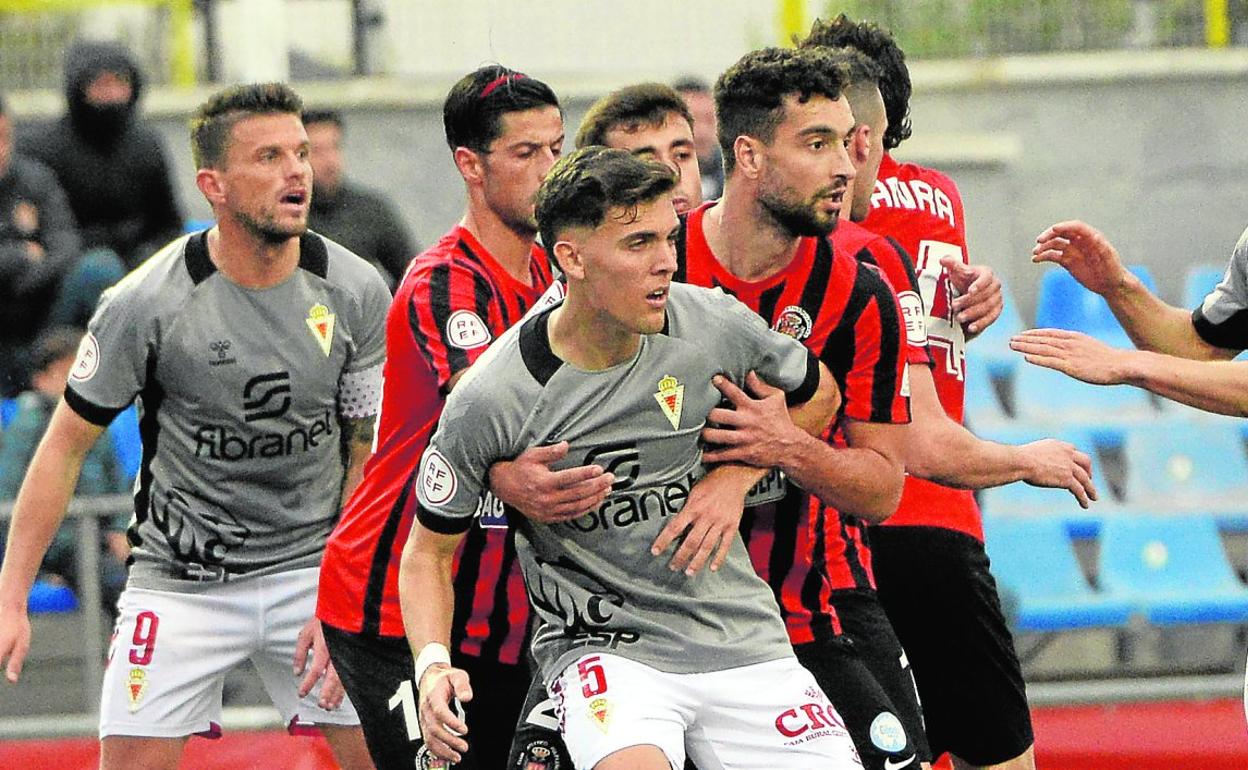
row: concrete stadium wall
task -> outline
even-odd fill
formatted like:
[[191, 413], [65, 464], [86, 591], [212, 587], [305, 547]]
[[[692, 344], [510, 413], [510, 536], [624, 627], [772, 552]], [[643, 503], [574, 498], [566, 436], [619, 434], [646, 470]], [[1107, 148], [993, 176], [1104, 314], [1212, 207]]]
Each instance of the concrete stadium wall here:
[[[1200, 262], [1223, 263], [1248, 220], [1248, 111], [1242, 90], [1248, 73], [1248, 52], [1235, 50], [1100, 54], [915, 64], [914, 136], [897, 155], [937, 166], [957, 179], [965, 199], [972, 259], [992, 265], [1008, 280], [1029, 320], [1041, 269], [1028, 264], [1034, 237], [1048, 224], [1066, 218], [1083, 218], [1105, 231], [1129, 260], [1150, 266], [1164, 296], [1178, 302], [1186, 266]], [[389, 192], [423, 245], [433, 241], [460, 216], [464, 194], [441, 134], [440, 100], [451, 82], [377, 81], [300, 85], [308, 104], [338, 104], [348, 112], [347, 173], [360, 181]], [[185, 119], [204, 93], [156, 92], [146, 99], [146, 110], [167, 138], [185, 211], [196, 218], [210, 215], [194, 186]], [[630, 81], [629, 72], [611, 78], [550, 80], [566, 102], [570, 138], [587, 106], [598, 93]], [[59, 106], [56, 94], [14, 94], [13, 111], [20, 116], [55, 113]]]

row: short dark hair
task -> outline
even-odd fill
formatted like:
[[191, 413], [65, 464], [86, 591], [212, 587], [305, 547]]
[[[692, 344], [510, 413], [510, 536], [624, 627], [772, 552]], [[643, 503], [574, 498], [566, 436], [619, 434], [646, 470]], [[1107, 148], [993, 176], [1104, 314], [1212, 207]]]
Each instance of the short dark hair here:
[[539, 189], [536, 200], [536, 215], [543, 243], [552, 254], [559, 235], [571, 227], [596, 227], [602, 223], [610, 209], [622, 207], [633, 209], [675, 189], [676, 173], [665, 164], [640, 158], [624, 150], [594, 145], [579, 149], [557, 162]]
[[800, 47], [852, 47], [870, 57], [882, 70], [879, 86], [889, 124], [884, 136], [885, 149], [894, 149], [911, 136], [912, 130], [909, 115], [909, 103], [912, 92], [912, 85], [904, 54], [889, 32], [874, 23], [864, 21], [855, 23], [843, 13], [830, 22], [816, 20], [806, 38], [799, 43]]
[[343, 117], [340, 110], [329, 108], [315, 108], [313, 109], [305, 109], [302, 114], [302, 121], [305, 126], [316, 124], [327, 123], [332, 124], [342, 129], [344, 125]]
[[734, 143], [739, 136], [748, 135], [770, 144], [776, 129], [785, 119], [783, 97], [795, 94], [800, 102], [805, 102], [815, 95], [838, 100], [847, 82], [843, 67], [835, 63], [826, 52], [820, 49], [784, 49], [775, 47], [760, 49], [747, 54], [726, 70], [717, 80], [714, 91], [718, 124], [718, 136], [724, 160], [725, 171], [730, 173], [735, 166]]
[[302, 101], [295, 91], [284, 83], [270, 83], [238, 85], [217, 92], [198, 108], [191, 122], [191, 137], [193, 158], [197, 168], [214, 168], [219, 166], [225, 157], [231, 130], [238, 121], [245, 117], [267, 114], [285, 114], [302, 115]]
[[43, 331], [35, 339], [31, 348], [31, 371], [36, 373], [44, 371], [54, 363], [65, 358], [75, 356], [85, 331], [83, 329], [66, 326], [54, 326]]
[[550, 106], [560, 108], [558, 100], [552, 89], [541, 81], [511, 69], [496, 64], [482, 67], [463, 77], [450, 89], [443, 106], [443, 118], [446, 140], [450, 148], [465, 147], [479, 152], [487, 149], [502, 133], [502, 118], [503, 114]]
[[643, 126], [660, 127], [669, 116], [674, 114], [684, 118], [692, 129], [694, 121], [684, 100], [674, 88], [660, 83], [643, 83], [619, 89], [596, 101], [589, 109], [583, 120], [576, 138], [576, 146], [605, 145], [607, 134], [618, 128], [631, 133]]
[[676, 91], [682, 93], [691, 92], [706, 93], [710, 93], [711, 89], [705, 80], [695, 76], [685, 76], [675, 80], [672, 84], [672, 88]]

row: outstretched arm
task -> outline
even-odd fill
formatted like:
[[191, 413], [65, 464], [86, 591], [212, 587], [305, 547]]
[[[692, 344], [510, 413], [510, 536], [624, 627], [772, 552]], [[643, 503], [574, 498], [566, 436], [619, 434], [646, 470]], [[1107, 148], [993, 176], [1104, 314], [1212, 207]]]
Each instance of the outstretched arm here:
[[1052, 329], [1037, 329], [1022, 333], [1011, 340], [1011, 348], [1023, 354], [1027, 362], [1057, 370], [1082, 381], [1097, 385], [1128, 384], [1143, 388], [1164, 397], [1207, 411], [1239, 417], [1248, 416], [1248, 363], [1233, 361], [1198, 361], [1153, 352], [1115, 349], [1082, 333]]

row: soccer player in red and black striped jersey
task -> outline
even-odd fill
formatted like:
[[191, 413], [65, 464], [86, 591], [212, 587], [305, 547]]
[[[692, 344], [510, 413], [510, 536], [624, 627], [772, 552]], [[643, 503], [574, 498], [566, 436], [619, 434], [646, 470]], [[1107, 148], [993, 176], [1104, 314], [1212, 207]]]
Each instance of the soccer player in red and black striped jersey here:
[[[410, 654], [405, 640], [396, 582], [400, 558], [417, 505], [411, 481], [449, 390], [496, 337], [521, 318], [553, 281], [547, 255], [535, 243], [534, 195], [560, 153], [564, 139], [563, 115], [555, 94], [542, 82], [494, 64], [477, 70], [455, 83], [444, 104], [445, 135], [468, 192], [465, 218], [410, 265], [399, 286], [387, 320], [387, 355], [376, 445], [360, 485], [349, 500], [325, 551], [318, 608], [334, 663], [360, 711], [369, 747], [379, 767], [415, 767], [420, 748]], [[487, 682], [465, 706], [475, 735], [463, 767], [501, 767], [529, 680], [525, 663], [529, 609], [504, 508], [488, 495], [455, 563], [456, 612], [453, 643], [456, 665], [472, 671], [476, 681]]]
[[940, 173], [909, 164], [897, 164], [885, 151], [910, 135], [907, 114], [910, 84], [902, 53], [886, 32], [871, 24], [851, 22], [843, 15], [829, 23], [817, 22], [801, 46], [819, 49], [846, 45], [868, 56], [876, 65], [874, 74], [861, 74], [866, 68], [849, 64], [856, 82], [849, 90], [859, 132], [851, 148], [858, 170], [850, 215], [875, 232], [887, 235], [917, 255], [921, 313], [907, 313], [908, 336], [929, 342], [934, 355], [930, 365], [912, 364], [909, 369], [914, 418], [906, 448], [907, 481], [900, 508], [890, 520], [869, 530], [873, 550], [868, 561], [878, 591], [878, 602], [865, 585], [859, 593], [839, 592], [835, 602], [844, 619], [861, 618], [864, 624], [879, 624], [875, 609], [882, 605], [908, 656], [923, 704], [927, 735], [934, 757], [950, 752], [961, 766], [1033, 768], [1032, 734], [1022, 675], [983, 549], [980, 515], [970, 490], [1023, 480], [1032, 485], [1068, 488], [1085, 507], [1094, 496], [1089, 458], [1063, 442], [1044, 440], [1019, 448], [979, 440], [961, 426], [965, 331], [979, 332], [1000, 313], [999, 289], [984, 268], [968, 267], [961, 204], [953, 182]]

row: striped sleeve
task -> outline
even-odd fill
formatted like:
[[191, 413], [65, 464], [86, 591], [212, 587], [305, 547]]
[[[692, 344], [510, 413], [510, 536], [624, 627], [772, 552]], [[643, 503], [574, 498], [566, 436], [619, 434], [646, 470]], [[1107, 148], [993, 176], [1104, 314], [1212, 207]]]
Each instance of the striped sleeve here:
[[861, 264], [842, 323], [852, 327], [834, 338], [839, 344], [825, 347], [824, 360], [831, 370], [844, 372], [840, 377], [845, 416], [863, 422], [892, 423], [908, 423], [910, 419], [908, 384], [906, 377], [906, 360], [902, 353], [905, 339], [901, 324], [901, 310], [891, 288], [879, 273], [867, 265]]
[[468, 367], [485, 351], [496, 336], [505, 330], [497, 310], [498, 299], [489, 280], [469, 267], [449, 261], [435, 264], [423, 270], [409, 298], [409, 321], [418, 349], [437, 378], [439, 390], [445, 393], [450, 380]]
[[904, 326], [906, 345], [905, 359], [909, 363], [932, 367], [936, 363], [929, 347], [926, 320], [927, 315], [922, 302], [917, 275], [912, 258], [898, 241], [892, 238], [877, 237], [863, 247], [870, 252], [870, 262], [877, 265], [894, 292]]

